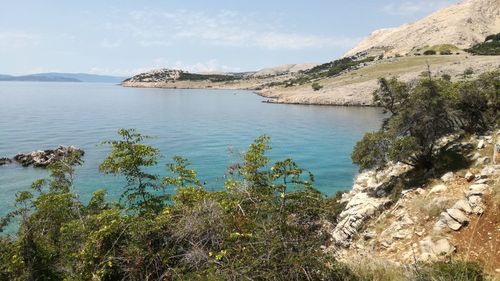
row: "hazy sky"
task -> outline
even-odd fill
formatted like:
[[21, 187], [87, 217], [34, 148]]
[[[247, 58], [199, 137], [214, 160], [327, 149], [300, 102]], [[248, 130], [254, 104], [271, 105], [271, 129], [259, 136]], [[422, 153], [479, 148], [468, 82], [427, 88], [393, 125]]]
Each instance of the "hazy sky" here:
[[116, 75], [129, 75], [153, 68], [165, 67], [186, 69], [192, 71], [241, 71], [252, 70], [289, 63], [324, 62], [337, 58], [375, 29], [394, 26], [413, 21], [459, 0], [305, 0], [246, 0], [232, 1], [202, 0], [196, 1], [140, 0], [23, 0], [7, 1], [1, 0], [0, 19], [0, 74], [25, 74], [39, 72], [85, 72]]

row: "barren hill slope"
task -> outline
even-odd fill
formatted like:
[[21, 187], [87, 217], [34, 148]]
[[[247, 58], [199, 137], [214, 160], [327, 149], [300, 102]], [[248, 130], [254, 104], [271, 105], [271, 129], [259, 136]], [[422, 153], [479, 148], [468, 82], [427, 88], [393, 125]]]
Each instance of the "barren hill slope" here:
[[487, 35], [500, 33], [500, 0], [466, 0], [458, 4], [453, 5], [436, 12], [425, 18], [414, 23], [408, 24], [395, 28], [390, 28], [377, 30], [355, 47], [345, 54], [346, 57], [375, 48], [385, 49], [385, 54], [390, 55], [398, 54], [405, 55], [421, 47], [445, 44], [452, 44], [462, 49], [467, 48], [476, 43], [482, 42]]

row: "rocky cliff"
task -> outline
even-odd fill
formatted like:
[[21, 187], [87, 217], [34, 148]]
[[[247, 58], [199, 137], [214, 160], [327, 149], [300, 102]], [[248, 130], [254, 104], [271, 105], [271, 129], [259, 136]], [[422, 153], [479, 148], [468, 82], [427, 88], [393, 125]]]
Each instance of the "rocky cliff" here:
[[399, 163], [393, 163], [379, 171], [366, 171], [359, 174], [351, 191], [343, 196], [342, 201], [347, 203], [343, 212], [339, 215], [338, 220], [329, 230], [332, 236], [332, 243], [329, 250], [341, 259], [348, 261], [368, 257], [399, 265], [409, 265], [419, 262], [426, 262], [456, 258], [477, 261], [483, 264], [489, 272], [500, 275], [500, 201], [500, 158], [497, 153], [500, 149], [500, 130], [483, 136], [474, 136], [465, 140], [455, 135], [441, 139], [442, 145], [451, 143], [467, 152], [472, 166], [462, 169], [440, 173], [437, 177], [429, 176], [422, 184], [409, 188], [408, 179], [411, 179], [412, 167]]

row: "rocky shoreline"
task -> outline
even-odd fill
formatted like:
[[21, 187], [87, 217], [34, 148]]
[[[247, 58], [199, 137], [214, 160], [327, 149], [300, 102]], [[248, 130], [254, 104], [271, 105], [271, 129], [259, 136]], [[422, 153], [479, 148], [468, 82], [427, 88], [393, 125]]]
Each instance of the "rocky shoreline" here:
[[[491, 198], [500, 185], [500, 164], [495, 157], [500, 150], [500, 130], [484, 136], [474, 136], [466, 141], [451, 136], [443, 140], [443, 143], [451, 143], [469, 150], [468, 157], [472, 163], [470, 167], [455, 171], [449, 171], [436, 178], [432, 176], [421, 186], [406, 190], [394, 190], [396, 179], [404, 180], [405, 174], [411, 172], [411, 167], [401, 163], [390, 163], [385, 169], [377, 171], [364, 171], [357, 176], [351, 191], [344, 194], [341, 201], [347, 205], [333, 224], [325, 226], [331, 235], [331, 243], [328, 250], [340, 259], [347, 261], [362, 257], [377, 257], [382, 260], [400, 265], [444, 260], [474, 251], [480, 253], [483, 247], [488, 247], [499, 241], [500, 237], [498, 230], [486, 228], [480, 229], [469, 229], [468, 225], [477, 225], [479, 220], [497, 217], [498, 211]], [[466, 248], [460, 238], [470, 232], [479, 237], [484, 236], [485, 241], [471, 242], [470, 249]], [[492, 264], [494, 270], [500, 270], [499, 264]], [[482, 225], [496, 225], [492, 222], [482, 222]], [[477, 253], [477, 259], [482, 259], [481, 255]], [[399, 194], [395, 200], [394, 194]]]
[[72, 146], [67, 146], [61, 145], [54, 149], [40, 150], [24, 153], [20, 153], [14, 156], [12, 159], [8, 158], [0, 158], [0, 166], [8, 164], [15, 162], [25, 167], [31, 166], [36, 167], [46, 167], [71, 155], [75, 155], [78, 161], [84, 154], [84, 151], [78, 147]]

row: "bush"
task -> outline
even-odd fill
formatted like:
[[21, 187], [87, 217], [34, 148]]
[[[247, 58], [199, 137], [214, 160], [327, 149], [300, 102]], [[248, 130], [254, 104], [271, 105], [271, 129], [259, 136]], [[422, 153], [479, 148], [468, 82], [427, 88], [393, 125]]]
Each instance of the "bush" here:
[[451, 50], [444, 50], [440, 52], [440, 55], [452, 55], [453, 54]]
[[427, 55], [436, 55], [436, 51], [434, 50], [427, 50], [422, 54]]
[[444, 80], [447, 81], [451, 81], [451, 77], [452, 79], [451, 75], [447, 74], [444, 74], [440, 77]]
[[464, 78], [465, 77], [468, 77], [474, 74], [474, 69], [472, 67], [468, 67], [470, 68], [465, 69], [463, 73]]
[[480, 266], [476, 263], [460, 261], [454, 261], [450, 262], [438, 262], [430, 265], [423, 268], [423, 272], [417, 275], [417, 280], [419, 281], [436, 280], [441, 281], [439, 280], [470, 281], [481, 281], [486, 280], [485, 274]]
[[312, 83], [311, 86], [314, 91], [318, 91], [324, 87], [318, 83], [314, 82], [316, 83]]
[[[500, 74], [496, 72], [482, 74], [476, 81], [462, 81], [453, 83], [446, 79], [434, 79], [429, 73], [418, 81], [414, 83], [403, 83], [394, 78], [388, 80], [383, 78], [379, 80], [379, 89], [374, 92], [374, 103], [391, 113], [378, 132], [367, 133], [355, 146], [351, 156], [353, 163], [357, 164], [362, 169], [383, 167], [387, 161], [398, 161], [418, 168], [428, 170], [436, 167], [436, 163], [448, 163], [441, 158], [451, 154], [442, 153], [446, 148], [436, 149], [436, 143], [440, 138], [457, 131], [462, 130], [472, 133], [481, 133], [492, 127], [499, 119], [500, 102], [498, 100], [498, 92], [500, 88]], [[452, 156], [456, 160], [465, 158], [456, 156]]]
[[[271, 163], [265, 154], [271, 149], [268, 137], [262, 136], [250, 145], [240, 164], [234, 166], [232, 174], [220, 191], [206, 191], [200, 184], [195, 171], [189, 169], [189, 162], [181, 157], [174, 157], [173, 163], [167, 165], [168, 175], [162, 177], [145, 172], [155, 165], [160, 150], [142, 143], [149, 138], [135, 131], [121, 129], [119, 133], [121, 139], [104, 142], [111, 146], [111, 152], [101, 166], [103, 172], [121, 175], [128, 181], [122, 192], [122, 202], [108, 203], [102, 190], [95, 193], [88, 204], [81, 202], [73, 192], [73, 168], [64, 161], [50, 166], [51, 178], [34, 182], [32, 191], [18, 194], [16, 208], [6, 220], [0, 221], [2, 227], [15, 215], [20, 219], [19, 229], [14, 238], [0, 237], [0, 279], [5, 280], [278, 280], [354, 280], [354, 275], [321, 248], [329, 238], [322, 228], [324, 218], [333, 219], [343, 206], [327, 199], [312, 186], [314, 179], [311, 173], [298, 167], [291, 158]], [[172, 195], [166, 190], [176, 190]]]
[[477, 44], [468, 49], [466, 49], [466, 51], [475, 55], [500, 55], [500, 33], [496, 34], [490, 35], [486, 37], [484, 42], [480, 43]]

